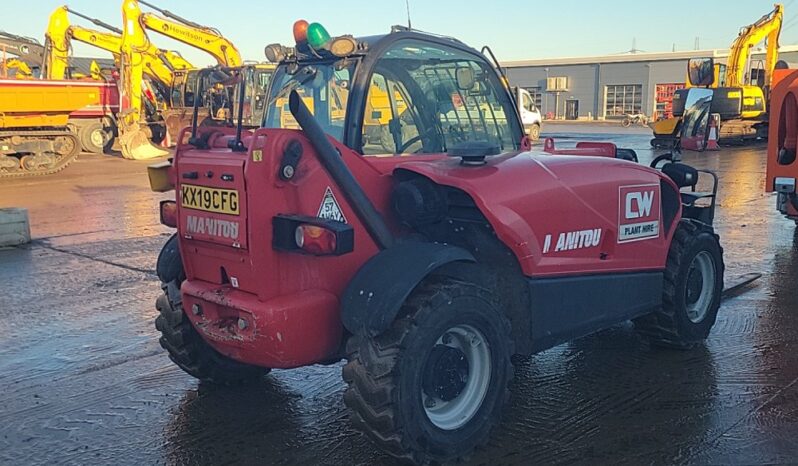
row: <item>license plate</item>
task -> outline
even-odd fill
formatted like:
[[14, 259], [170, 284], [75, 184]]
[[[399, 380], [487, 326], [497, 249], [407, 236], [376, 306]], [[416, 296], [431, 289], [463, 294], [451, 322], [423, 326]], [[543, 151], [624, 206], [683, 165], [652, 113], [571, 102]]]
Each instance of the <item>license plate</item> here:
[[239, 215], [239, 196], [238, 191], [183, 184], [181, 187], [181, 205], [186, 208], [203, 211], [217, 213], [233, 215]]

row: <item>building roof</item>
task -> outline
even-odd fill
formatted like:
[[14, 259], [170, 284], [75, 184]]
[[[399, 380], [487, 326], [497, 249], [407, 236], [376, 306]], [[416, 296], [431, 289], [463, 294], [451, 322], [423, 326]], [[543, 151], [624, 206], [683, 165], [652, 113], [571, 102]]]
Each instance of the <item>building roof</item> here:
[[[712, 49], [708, 50], [700, 50], [669, 52], [643, 53], [628, 53], [599, 56], [534, 59], [502, 61], [501, 65], [508, 68], [519, 67], [554, 66], [569, 65], [617, 63], [686, 60], [692, 58], [705, 57], [724, 58], [729, 55], [728, 49]], [[793, 45], [780, 47], [779, 53], [798, 52], [798, 46]], [[754, 49], [753, 54], [764, 54], [764, 49]]]

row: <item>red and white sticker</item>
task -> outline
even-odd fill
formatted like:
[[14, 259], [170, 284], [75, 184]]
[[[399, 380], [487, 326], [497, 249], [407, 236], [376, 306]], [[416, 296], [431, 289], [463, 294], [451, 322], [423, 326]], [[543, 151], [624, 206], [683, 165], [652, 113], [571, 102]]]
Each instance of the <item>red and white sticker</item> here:
[[619, 187], [619, 219], [618, 242], [622, 243], [652, 239], [660, 237], [661, 213], [660, 184], [645, 185], [623, 186]]

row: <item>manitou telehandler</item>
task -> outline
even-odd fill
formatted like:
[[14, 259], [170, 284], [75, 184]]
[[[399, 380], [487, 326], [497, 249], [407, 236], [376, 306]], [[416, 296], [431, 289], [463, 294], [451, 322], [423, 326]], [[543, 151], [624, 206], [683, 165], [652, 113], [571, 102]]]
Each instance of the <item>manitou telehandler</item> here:
[[[262, 129], [193, 126], [182, 133], [171, 165], [150, 171], [153, 190], [176, 189], [176, 200], [161, 203], [162, 222], [178, 229], [159, 255], [157, 269], [165, 293], [157, 299], [159, 340], [177, 366], [206, 383], [232, 384], [260, 378], [272, 368], [290, 368], [348, 360], [342, 375], [348, 386], [344, 396], [354, 424], [391, 455], [420, 463], [456, 461], [486, 442], [508, 398], [513, 354], [531, 354], [631, 319], [641, 334], [656, 344], [686, 349], [702, 342], [710, 332], [719, 309], [724, 271], [721, 246], [712, 226], [717, 185], [715, 176], [710, 192], [695, 191], [700, 172], [665, 155], [654, 160], [661, 170], [633, 163], [636, 154], [607, 143], [583, 143], [564, 151], [548, 140], [541, 151], [532, 151], [508, 87], [485, 56], [455, 39], [394, 27], [388, 35], [331, 37], [319, 23], [295, 28], [295, 47], [270, 46], [270, 56], [278, 58]], [[391, 111], [400, 97], [406, 110], [392, 113], [389, 124], [394, 152], [364, 139], [364, 123], [375, 86], [387, 92]], [[346, 99], [342, 114], [331, 96]]]

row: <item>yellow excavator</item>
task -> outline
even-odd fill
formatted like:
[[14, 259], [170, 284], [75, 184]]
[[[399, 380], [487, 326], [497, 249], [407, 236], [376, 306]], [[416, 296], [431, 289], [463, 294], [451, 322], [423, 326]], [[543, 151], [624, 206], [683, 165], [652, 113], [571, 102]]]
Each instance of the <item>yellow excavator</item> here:
[[6, 78], [9, 77], [14, 77], [18, 79], [29, 79], [33, 78], [33, 72], [30, 66], [24, 61], [18, 58], [6, 58], [0, 65], [0, 77]]
[[[43, 45], [35, 39], [14, 34], [3, 31], [0, 31], [0, 49], [4, 58], [4, 62], [5, 68], [3, 76], [9, 76], [8, 71], [14, 70], [14, 77], [26, 79], [38, 77], [38, 70], [41, 66], [44, 49]], [[14, 57], [6, 57], [11, 54]]]
[[[243, 64], [240, 53], [233, 43], [221, 34], [217, 29], [195, 23], [145, 1], [141, 0], [126, 0], [123, 4], [123, 9], [130, 21], [134, 22], [130, 26], [153, 31], [192, 47], [205, 51], [214, 57], [219, 65], [227, 67], [236, 67]], [[163, 15], [163, 17], [142, 11], [139, 4], [145, 5]]]
[[[45, 57], [45, 69], [44, 76], [48, 79], [64, 79], [68, 77], [71, 41], [75, 40], [107, 51], [112, 54], [118, 65], [122, 48], [122, 30], [99, 20], [82, 14], [65, 6], [58, 8], [51, 14], [46, 34]], [[195, 67], [175, 51], [161, 49], [150, 43], [148, 47], [138, 51], [137, 60], [141, 60], [144, 71], [149, 77], [157, 80], [167, 86], [171, 85], [176, 70], [183, 70]], [[108, 30], [104, 32], [71, 24], [69, 20], [69, 13], [78, 16]]]
[[[135, 80], [124, 82], [121, 91], [124, 105], [124, 95], [132, 93], [125, 87], [146, 88], [149, 105], [137, 105], [138, 112], [144, 110], [145, 115], [144, 119], [151, 122], [158, 120], [158, 97], [167, 94], [176, 70], [192, 68], [191, 64], [176, 52], [159, 49], [152, 44], [134, 51], [127, 55], [123, 53], [123, 31], [99, 20], [92, 18], [70, 9], [66, 5], [58, 8], [51, 14], [46, 35], [43, 72], [45, 79], [64, 79], [76, 76], [69, 72], [69, 65], [71, 42], [75, 40], [104, 50], [112, 54], [118, 67], [124, 62], [135, 63], [142, 71], [141, 76]], [[79, 137], [84, 150], [100, 154], [113, 143], [115, 127], [119, 126], [120, 142], [124, 139], [126, 126], [119, 124], [122, 115], [132, 113], [122, 104], [121, 112], [115, 120], [110, 117], [103, 120], [102, 125], [92, 120], [76, 119], [71, 123]], [[69, 14], [76, 15], [108, 30], [104, 32], [71, 24], [69, 20]], [[91, 75], [96, 79], [103, 79], [99, 70], [94, 70]], [[132, 158], [129, 153], [123, 145], [123, 157]], [[157, 87], [157, 91], [153, 90], [153, 84]]]
[[[245, 97], [247, 99], [245, 120], [256, 120], [265, 108], [265, 100], [269, 81], [276, 65], [259, 63], [245, 65], [236, 46], [216, 29], [196, 23], [142, 0], [123, 0], [126, 32], [137, 37], [147, 38], [147, 31], [152, 31], [178, 41], [209, 54], [216, 60], [218, 66], [236, 75], [240, 75], [251, 84], [247, 86], [250, 91]], [[175, 72], [170, 95], [170, 105], [162, 112], [166, 126], [168, 139], [174, 143], [180, 130], [190, 123], [193, 112], [195, 98], [201, 98], [203, 104], [198, 109], [198, 123], [203, 124], [223, 123], [229, 119], [230, 112], [238, 101], [233, 95], [239, 87], [219, 85], [214, 88], [197, 82], [201, 69], [189, 69]], [[145, 5], [158, 13], [143, 12], [140, 5]], [[196, 90], [203, 88], [203, 95], [195, 96]]]
[[[712, 107], [712, 112], [721, 115], [720, 142], [740, 142], [767, 137], [767, 112], [769, 92], [774, 69], [777, 67], [779, 38], [783, 22], [784, 8], [782, 4], [775, 4], [774, 9], [752, 24], [742, 28], [738, 36], [731, 45], [724, 75], [722, 71], [723, 65], [713, 63], [716, 73], [714, 83], [708, 87], [714, 88]], [[655, 146], [672, 138], [678, 131], [679, 117], [663, 120], [650, 125], [655, 133], [651, 143]], [[755, 68], [751, 62], [751, 50], [762, 41], [766, 41], [766, 56], [763, 68]], [[687, 80], [687, 87], [698, 85]]]

